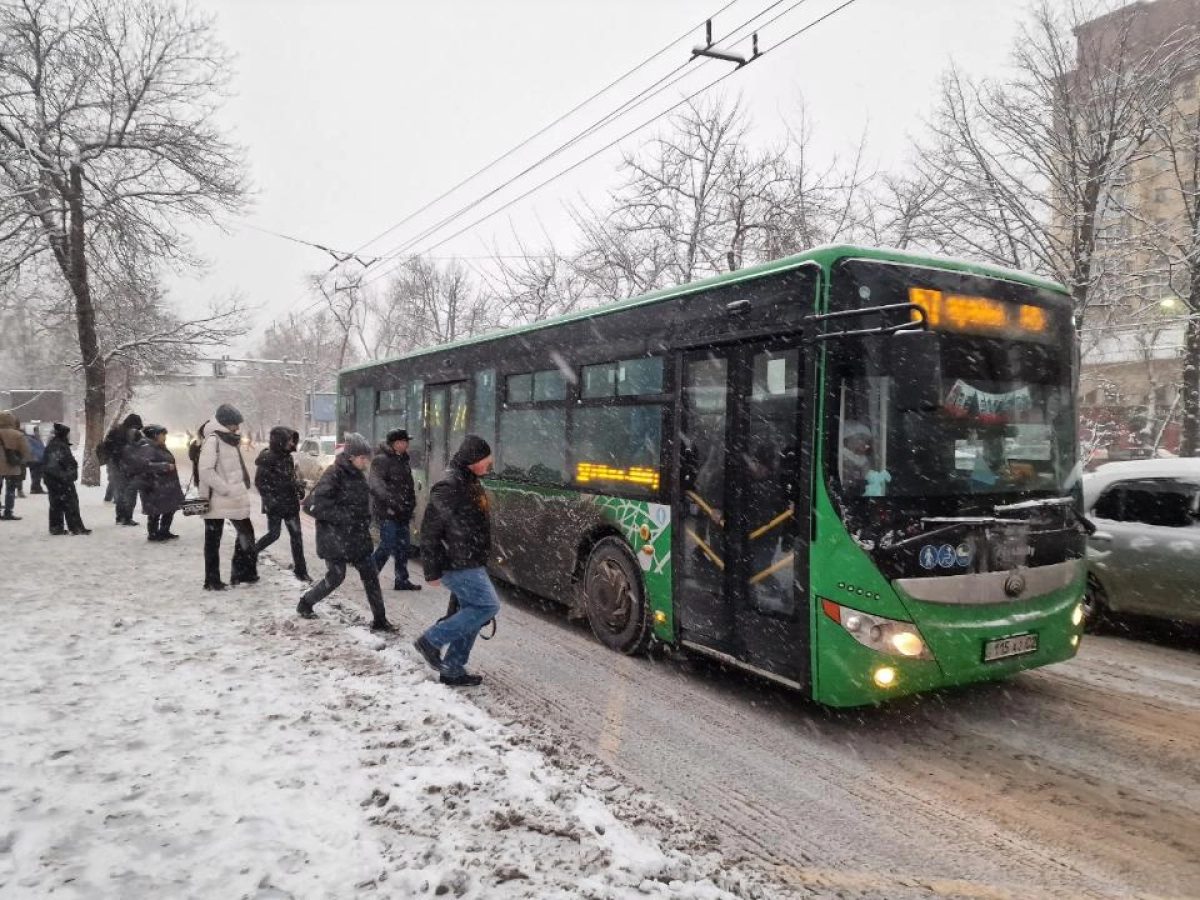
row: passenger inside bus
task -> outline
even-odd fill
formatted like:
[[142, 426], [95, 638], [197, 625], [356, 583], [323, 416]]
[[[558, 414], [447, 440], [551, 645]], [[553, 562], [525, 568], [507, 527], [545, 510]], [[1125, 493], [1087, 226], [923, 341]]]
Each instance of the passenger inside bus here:
[[842, 424], [840, 466], [843, 489], [849, 494], [864, 495], [866, 491], [868, 473], [873, 469], [873, 443], [870, 429], [861, 422], [850, 420]]

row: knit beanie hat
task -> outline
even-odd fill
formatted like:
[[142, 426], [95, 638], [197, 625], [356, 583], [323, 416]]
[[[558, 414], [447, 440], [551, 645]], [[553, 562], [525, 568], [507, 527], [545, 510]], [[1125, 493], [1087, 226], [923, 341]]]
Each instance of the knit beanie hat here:
[[357, 433], [352, 433], [347, 435], [344, 443], [343, 452], [347, 458], [351, 458], [365, 456], [371, 456], [373, 451], [370, 445], [362, 435]]
[[218, 423], [227, 428], [241, 424], [244, 420], [242, 414], [235, 407], [230, 404], [221, 404], [217, 409], [215, 417]]
[[453, 462], [460, 465], [467, 466], [480, 462], [492, 454], [490, 446], [482, 437], [469, 433], [464, 439], [460, 447], [453, 457]]
[[53, 429], [52, 429], [54, 436], [62, 440], [66, 440], [71, 430], [70, 427], [62, 423], [56, 423], [53, 424]]

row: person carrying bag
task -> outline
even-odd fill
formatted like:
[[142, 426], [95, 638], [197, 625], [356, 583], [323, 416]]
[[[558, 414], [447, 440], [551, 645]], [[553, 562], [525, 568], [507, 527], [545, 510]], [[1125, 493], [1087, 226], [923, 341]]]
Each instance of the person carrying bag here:
[[229, 584], [252, 583], [259, 581], [254, 531], [250, 516], [251, 509], [250, 498], [251, 479], [241, 452], [239, 430], [244, 418], [233, 405], [221, 404], [216, 413], [217, 424], [204, 439], [198, 459], [198, 481], [201, 492], [207, 491], [209, 495], [209, 509], [205, 516], [205, 537], [204, 550], [206, 590], [223, 590], [228, 586], [220, 579], [220, 548], [225, 520], [229, 520], [236, 531], [236, 536]]

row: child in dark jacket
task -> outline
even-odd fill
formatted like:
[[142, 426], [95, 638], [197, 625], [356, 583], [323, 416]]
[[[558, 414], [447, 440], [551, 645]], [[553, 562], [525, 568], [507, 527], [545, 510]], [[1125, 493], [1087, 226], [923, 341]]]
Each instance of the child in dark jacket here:
[[84, 535], [92, 533], [82, 522], [75, 483], [78, 478], [78, 464], [71, 449], [69, 439], [70, 427], [60, 423], [54, 423], [51, 440], [45, 446], [42, 468], [42, 477], [48, 493], [49, 511], [49, 534], [54, 535]]
[[300, 517], [300, 500], [304, 492], [303, 485], [297, 475], [292, 455], [300, 441], [298, 432], [283, 426], [276, 426], [270, 431], [268, 447], [257, 456], [254, 483], [262, 502], [262, 509], [268, 520], [268, 530], [256, 544], [256, 554], [260, 554], [280, 537], [282, 526], [286, 526], [290, 537], [294, 576], [301, 581], [310, 582], [303, 546]]

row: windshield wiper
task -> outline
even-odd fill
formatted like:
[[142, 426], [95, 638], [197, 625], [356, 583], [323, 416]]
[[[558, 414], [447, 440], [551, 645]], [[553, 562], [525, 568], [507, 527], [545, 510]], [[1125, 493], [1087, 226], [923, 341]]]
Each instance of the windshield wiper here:
[[1066, 497], [1056, 497], [1042, 498], [994, 507], [994, 513], [1018, 512], [1055, 507], [1063, 507], [1075, 520], [1075, 524], [1081, 528], [1085, 534], [1090, 535], [1096, 531], [1096, 526], [1086, 517], [1079, 512], [1076, 503], [1076, 497], [1064, 496]]

